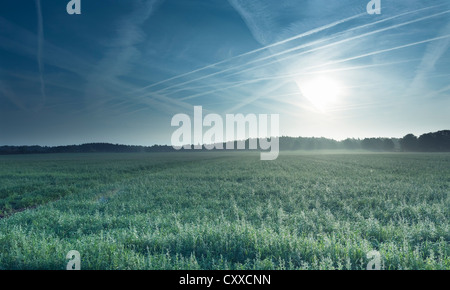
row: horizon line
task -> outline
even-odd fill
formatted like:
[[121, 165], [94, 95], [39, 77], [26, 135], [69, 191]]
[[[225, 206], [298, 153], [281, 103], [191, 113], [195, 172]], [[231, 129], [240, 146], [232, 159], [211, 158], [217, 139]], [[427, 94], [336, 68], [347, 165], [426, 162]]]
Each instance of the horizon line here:
[[[349, 137], [342, 139], [337, 139], [321, 136], [322, 137], [312, 136], [292, 136], [284, 135], [276, 137], [272, 136], [271, 137], [253, 138], [247, 138], [243, 140], [238, 140], [218, 142], [211, 144], [201, 144], [202, 146], [209, 145], [220, 144], [224, 144], [229, 142], [233, 142], [246, 141], [253, 139], [260, 139], [283, 138], [297, 138], [320, 139], [325, 139], [338, 142], [342, 142], [346, 140], [359, 140], [361, 141], [367, 139], [401, 139], [408, 135], [412, 134], [417, 137], [428, 134], [450, 131], [450, 129], [444, 129], [432, 132], [424, 133], [417, 135], [412, 133], [408, 133], [400, 137], [384, 137], [380, 136], [364, 137], [365, 138], [357, 137]], [[119, 146], [142, 147], [149, 147], [164, 146], [173, 147], [172, 145], [166, 144], [161, 144], [145, 145], [129, 144], [110, 142], [98, 141], [96, 142], [92, 142], [72, 144], [60, 145], [40, 145], [36, 144], [28, 145], [4, 145], [0, 144], [0, 147], [46, 147], [53, 148], [58, 147], [77, 146], [97, 144], [105, 144]], [[185, 144], [187, 145], [196, 146], [195, 144]]]

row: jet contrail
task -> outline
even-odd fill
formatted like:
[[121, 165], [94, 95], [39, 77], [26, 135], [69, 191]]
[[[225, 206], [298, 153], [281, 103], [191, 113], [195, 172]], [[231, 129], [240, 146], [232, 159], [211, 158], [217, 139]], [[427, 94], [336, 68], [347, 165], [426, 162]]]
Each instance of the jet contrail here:
[[[306, 51], [291, 55], [284, 58], [252, 67], [227, 75], [230, 76], [239, 74], [259, 68], [264, 67], [284, 61], [291, 58], [334, 46], [357, 39], [369, 36], [378, 33], [397, 28], [414, 23], [438, 16], [449, 13], [450, 9], [446, 11], [398, 24], [385, 28], [373, 31], [339, 41]], [[155, 91], [153, 93], [161, 93], [171, 89], [202, 80], [239, 68], [241, 68], [264, 59], [267, 59], [284, 54], [284, 52], [282, 52], [269, 56], [259, 60], [255, 60], [248, 63], [220, 71], [180, 83]], [[423, 10], [435, 7], [435, 6], [416, 10], [411, 12], [404, 13], [382, 20], [373, 23], [362, 25], [358, 27], [352, 28], [346, 31], [338, 33], [340, 35], [346, 32], [365, 27], [385, 21], [390, 20], [409, 14], [416, 13]], [[334, 36], [327, 39], [314, 42], [295, 47], [287, 50], [289, 52], [310, 46], [314, 44], [334, 39], [338, 36]], [[285, 43], [289, 40], [290, 41], [295, 37], [279, 42], [280, 43]], [[147, 93], [139, 97], [144, 97], [150, 95]], [[311, 32], [305, 33], [310, 35]], [[275, 47], [275, 44], [271, 45]]]
[[[357, 15], [337, 21], [327, 25], [323, 26], [284, 40], [275, 43], [231, 58], [198, 69], [156, 83], [134, 91], [132, 92], [139, 92], [173, 80], [177, 79], [202, 71], [233, 60], [239, 58], [253, 54], [271, 48], [305, 37], [330, 28], [357, 18], [367, 13], [362, 13]], [[159, 93], [170, 89], [217, 75], [235, 69], [278, 56], [318, 43], [335, 38], [339, 36], [335, 36], [325, 40], [321, 40], [311, 43], [299, 46], [265, 57], [251, 61], [245, 64], [230, 68], [217, 72], [192, 80], [167, 87], [157, 91]], [[342, 34], [391, 20], [407, 15], [417, 13], [426, 10], [441, 6], [443, 5], [437, 5], [406, 12], [371, 23], [352, 28], [337, 34]], [[437, 15], [432, 15], [433, 17]]]
[[[312, 49], [298, 53], [273, 61], [256, 66], [252, 67], [230, 74], [226, 75], [226, 77], [239, 74], [281, 62], [295, 57], [338, 45], [347, 42], [365, 37], [382, 32], [390, 30], [435, 17], [450, 13], [450, 10], [439, 13], [398, 24], [366, 33], [356, 36], [345, 39], [332, 43], [325, 45]], [[181, 83], [173, 85], [157, 91], [155, 92], [160, 93], [169, 90], [169, 89], [185, 85], [191, 83], [199, 81], [210, 77], [218, 75], [223, 73], [237, 68], [242, 68], [248, 64], [244, 64], [234, 68], [230, 68], [217, 72], [195, 79], [191, 80]], [[288, 50], [298, 50], [307, 47], [313, 44], [306, 44]], [[320, 42], [327, 41], [337, 37], [335, 36], [324, 40], [318, 41]], [[281, 52], [273, 56], [276, 56], [283, 54], [285, 52]], [[268, 60], [271, 56], [267, 57], [264, 58]], [[253, 63], [257, 61], [253, 61]]]
[[142, 91], [156, 86], [170, 81], [190, 75], [207, 69], [212, 68], [235, 59], [239, 58], [253, 54], [281, 45], [294, 40], [299, 39], [330, 28], [365, 15], [367, 13], [363, 13], [338, 21], [332, 23], [296, 36], [280, 41], [258, 49], [238, 55], [222, 61], [200, 68], [180, 75], [175, 76], [171, 78], [163, 80], [145, 87], [136, 90], [131, 93]]
[[[190, 72], [167, 79], [135, 91], [141, 91], [177, 79], [208, 69], [213, 68], [221, 64], [271, 48], [315, 33], [335, 26], [342, 23], [362, 16], [359, 14], [310, 31], [255, 50], [218, 62]], [[140, 99], [151, 96], [156, 93], [161, 93], [166, 91], [165, 96], [173, 93], [193, 89], [191, 88], [183, 88], [170, 92], [166, 92], [168, 90], [224, 73], [275, 57], [295, 51], [324, 41], [319, 40], [314, 42], [302, 45], [282, 51], [272, 55], [251, 60], [247, 63], [229, 68], [185, 82], [169, 86], [156, 91], [149, 92], [133, 97]], [[368, 36], [377, 33], [393, 29], [430, 18], [449, 13], [449, 10], [398, 24], [352, 37], [296, 54], [271, 62], [256, 66], [227, 75], [225, 76], [231, 76], [283, 61], [307, 53], [334, 46], [353, 40]], [[234, 82], [219, 85], [225, 85], [225, 88], [217, 88], [211, 91], [191, 95], [178, 100], [183, 101], [216, 92], [266, 80], [273, 80], [288, 77], [293, 77], [300, 74], [292, 74], [290, 75], [266, 77], [244, 81]], [[360, 29], [401, 17], [407, 15], [434, 8], [441, 5], [437, 5], [403, 13], [370, 23], [362, 25], [340, 32], [333, 36], [325, 40], [328, 41], [337, 38], [339, 36], [354, 30]], [[419, 44], [423, 42], [413, 44], [409, 44], [405, 46], [396, 47], [386, 50], [374, 52], [370, 54], [355, 57], [337, 61], [332, 63], [345, 62], [370, 55], [386, 52], [410, 46]], [[212, 87], [210, 86], [199, 86], [195, 88]], [[324, 66], [324, 65], [307, 68], [308, 69]], [[426, 42], [436, 40], [436, 39], [424, 41]], [[306, 74], [304, 72], [299, 75]]]
[[39, 70], [39, 74], [41, 86], [41, 93], [42, 99], [40, 104], [39, 105], [37, 110], [41, 110], [44, 105], [46, 101], [46, 94], [45, 83], [43, 73], [44, 75], [44, 65], [42, 60], [43, 48], [44, 35], [43, 26], [43, 20], [40, 0], [36, 0], [37, 13], [38, 21], [38, 46], [37, 59]]
[[[269, 56], [264, 57], [248, 62], [244, 64], [233, 67], [198, 78], [181, 84], [177, 84], [157, 91], [160, 92], [189, 83], [194, 82], [220, 74], [241, 68], [259, 62], [273, 58], [305, 48], [323, 42], [329, 41], [333, 39], [337, 38], [341, 35], [360, 29], [361, 29], [378, 24], [401, 17], [410, 14], [418, 13], [418, 12], [440, 6], [441, 5], [437, 5], [403, 13], [398, 15], [389, 17], [381, 20], [359, 26], [337, 33], [333, 36], [326, 39], [321, 39], [321, 40], [294, 47]], [[267, 63], [228, 75], [226, 76], [231, 76], [266, 66], [283, 61], [288, 59], [306, 53], [313, 51], [307, 51], [299, 54], [295, 54], [269, 63]], [[198, 86], [178, 89], [167, 93], [166, 95], [174, 94], [182, 91], [199, 89], [211, 87], [211, 85], [204, 85]], [[227, 85], [246, 82], [241, 80], [240, 82], [228, 83]], [[342, 41], [348, 41], [347, 39]], [[322, 47], [316, 48], [321, 49]]]
[[[446, 11], [410, 21], [395, 25], [385, 28], [373, 31], [353, 37], [342, 40], [313, 49], [285, 57], [285, 58], [280, 59], [243, 70], [227, 75], [227, 77], [234, 75], [240, 74], [263, 67], [278, 63], [289, 59], [295, 57], [309, 53], [338, 45], [347, 42], [358, 39], [378, 33], [397, 28], [410, 24], [428, 19], [434, 17], [449, 13], [450, 13], [450, 10]], [[176, 85], [157, 91], [159, 93], [168, 89], [189, 83], [194, 82], [208, 77], [210, 76], [206, 76], [195, 80], [188, 81], [181, 84]], [[188, 99], [192, 97], [191, 96], [184, 98], [184, 99]], [[220, 73], [220, 72], [213, 74], [216, 75]], [[314, 66], [310, 68], [315, 68]], [[264, 78], [261, 78], [262, 81]], [[324, 65], [320, 65], [319, 67]]]
[[[380, 54], [401, 49], [418, 45], [442, 39], [449, 38], [450, 34], [434, 38], [412, 43], [391, 48], [372, 52], [352, 57], [334, 61], [319, 65], [309, 67], [304, 70], [317, 68], [334, 64], [343, 63], [354, 60], [366, 57]], [[211, 91], [200, 93], [182, 98], [181, 101], [183, 101], [205, 95], [232, 88], [238, 87], [244, 85], [258, 82], [266, 80], [270, 80], [290, 78], [297, 77], [306, 73], [303, 72], [302, 73], [298, 73], [268, 77], [259, 78], [250, 80], [246, 82], [233, 85], [229, 87], [216, 89]]]
[[[421, 57], [416, 59], [412, 59], [397, 61], [386, 63], [366, 65], [357, 66], [325, 70], [309, 72], [301, 73], [301, 75], [306, 75], [323, 74], [337, 72], [363, 69], [377, 67], [387, 66], [415, 61], [421, 61]], [[240, 84], [246, 85], [249, 80], [243, 80], [241, 81], [235, 81], [225, 82], [207, 85], [198, 86], [186, 88], [182, 88], [174, 91], [172, 91], [164, 95], [171, 95], [179, 92], [191, 90], [196, 90], [215, 87], [225, 87], [224, 90], [232, 86]], [[153, 93], [151, 91], [144, 96], [149, 96]], [[263, 78], [259, 80], [267, 80], [267, 78]], [[273, 77], [268, 77], [271, 79]], [[221, 89], [216, 89], [219, 90]]]

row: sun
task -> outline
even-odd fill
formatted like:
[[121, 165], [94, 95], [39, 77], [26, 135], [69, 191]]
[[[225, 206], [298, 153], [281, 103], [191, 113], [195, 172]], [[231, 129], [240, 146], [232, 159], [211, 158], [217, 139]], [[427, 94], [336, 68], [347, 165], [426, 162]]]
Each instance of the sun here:
[[307, 98], [319, 111], [324, 112], [334, 103], [337, 101], [342, 92], [341, 86], [335, 79], [328, 77], [319, 77], [309, 80], [300, 80], [296, 82], [303, 96]]

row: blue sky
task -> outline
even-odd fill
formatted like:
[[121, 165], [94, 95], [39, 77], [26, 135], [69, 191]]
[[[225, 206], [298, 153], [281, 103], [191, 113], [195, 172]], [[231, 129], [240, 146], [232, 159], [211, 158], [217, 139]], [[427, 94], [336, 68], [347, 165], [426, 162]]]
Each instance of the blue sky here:
[[[6, 0], [0, 2], [0, 145], [58, 145], [103, 142], [144, 145], [169, 144], [174, 128], [170, 126], [172, 117], [177, 113], [193, 114], [193, 106], [203, 106], [205, 112], [223, 114], [280, 114], [280, 135], [328, 137], [336, 139], [374, 137], [401, 137], [409, 133], [420, 134], [449, 128], [450, 120], [450, 1], [382, 0], [382, 15], [370, 15], [365, 11], [368, 0], [336, 1], [312, 0], [290, 0], [282, 1], [260, 0], [81, 0], [82, 15], [67, 15], [65, 0]], [[333, 99], [317, 97], [319, 93], [331, 94], [330, 88], [337, 92]]]

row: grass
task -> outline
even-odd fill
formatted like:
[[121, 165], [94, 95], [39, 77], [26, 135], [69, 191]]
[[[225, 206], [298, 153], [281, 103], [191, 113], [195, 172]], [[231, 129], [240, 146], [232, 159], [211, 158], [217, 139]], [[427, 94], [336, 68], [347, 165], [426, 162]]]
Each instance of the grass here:
[[0, 269], [65, 269], [67, 262], [65, 256], [71, 249], [81, 252], [81, 269], [365, 269], [369, 261], [366, 254], [374, 249], [380, 252], [384, 269], [450, 269], [449, 195], [450, 191], [450, 154], [332, 154], [285, 152], [275, 161], [262, 162], [257, 153], [205, 152], [201, 153], [151, 154], [93, 154], [14, 156], [0, 157], [0, 212], [6, 217], [0, 220]]

